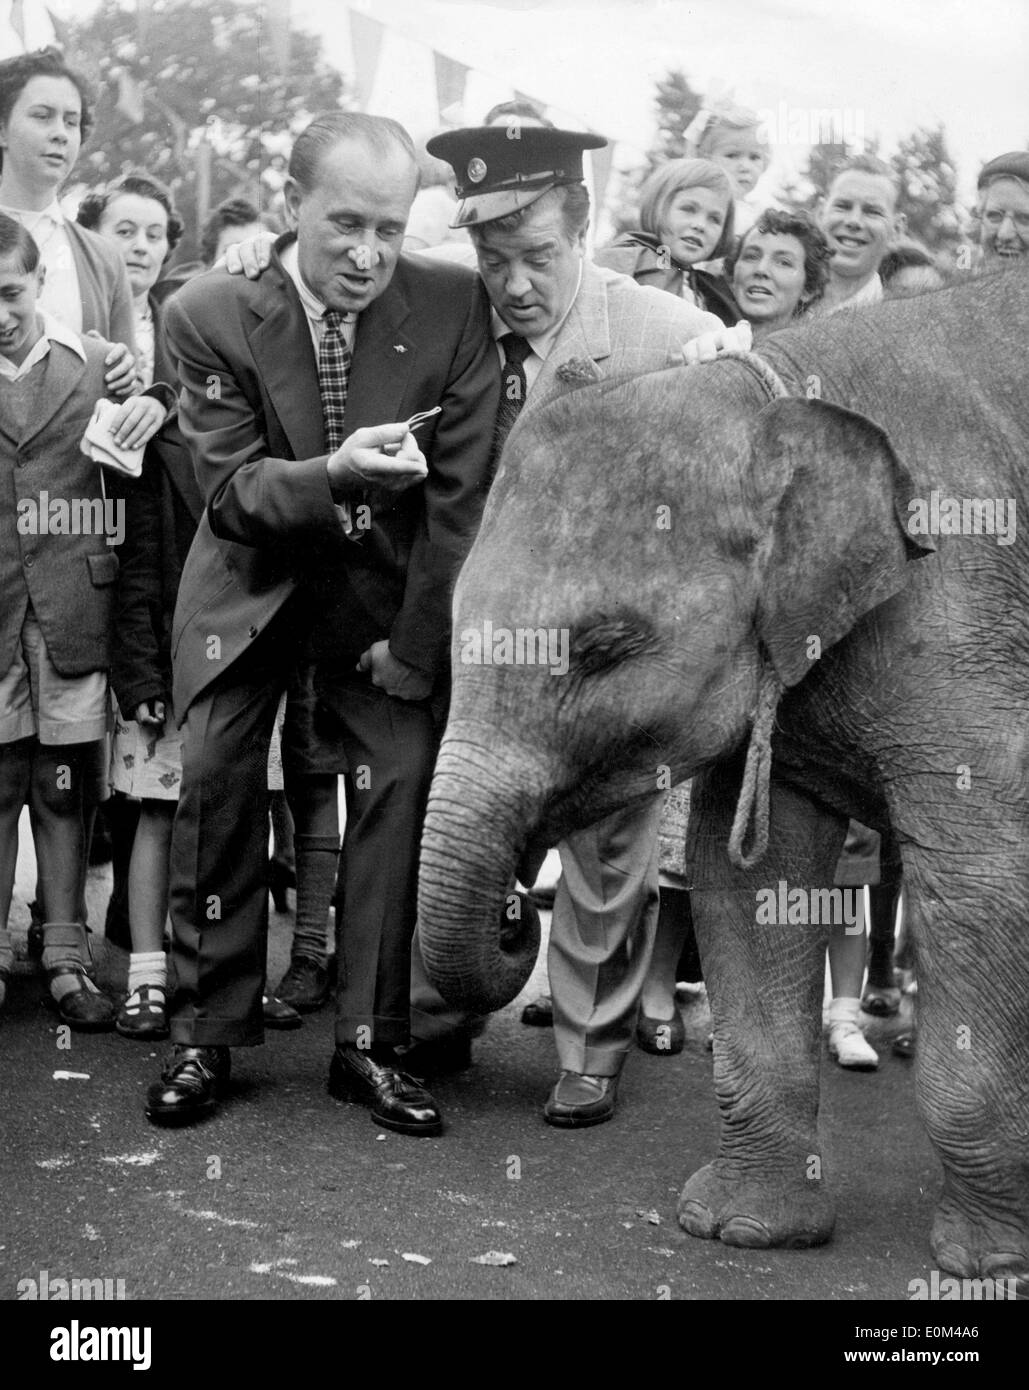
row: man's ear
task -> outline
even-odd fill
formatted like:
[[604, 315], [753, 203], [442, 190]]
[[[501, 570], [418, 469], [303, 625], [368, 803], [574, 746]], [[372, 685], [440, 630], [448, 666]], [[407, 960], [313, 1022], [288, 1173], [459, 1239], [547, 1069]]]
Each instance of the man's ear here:
[[587, 239], [590, 227], [590, 223], [588, 219], [587, 221], [576, 237], [575, 244], [577, 248], [585, 254], [587, 243]]
[[37, 281], [37, 295], [43, 288], [46, 277], [46, 269], [44, 263], [40, 260], [37, 267], [36, 277]]
[[283, 197], [287, 223], [291, 231], [296, 230], [302, 193], [295, 178], [288, 176], [283, 186]]
[[906, 214], [902, 213], [897, 213], [894, 218], [893, 227], [894, 236], [899, 238], [906, 235], [908, 223]]

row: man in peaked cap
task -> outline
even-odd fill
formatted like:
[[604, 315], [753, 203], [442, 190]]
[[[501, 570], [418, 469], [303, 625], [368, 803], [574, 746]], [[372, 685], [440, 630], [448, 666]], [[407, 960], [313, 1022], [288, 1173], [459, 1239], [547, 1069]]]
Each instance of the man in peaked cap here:
[[[455, 224], [469, 229], [492, 310], [492, 327], [503, 383], [494, 444], [495, 459], [523, 407], [529, 412], [588, 381], [662, 369], [680, 342], [720, 327], [719, 320], [672, 296], [595, 266], [584, 259], [590, 200], [583, 182], [582, 152], [607, 143], [595, 134], [523, 126], [515, 118], [505, 125], [452, 131], [428, 141], [429, 152], [453, 164], [460, 204]], [[658, 793], [648, 805], [622, 811], [570, 836], [560, 846], [563, 874], [555, 902], [549, 958], [555, 1034], [561, 1072], [543, 1111], [548, 1123], [569, 1128], [597, 1124], [613, 1116], [618, 1078], [631, 1041], [656, 925], [658, 896], [657, 827], [663, 796]], [[432, 1071], [433, 1055], [444, 1057], [463, 1021], [444, 1005], [426, 978], [416, 949], [411, 1036], [426, 1040], [415, 1045], [408, 1065]]]
[[[977, 183], [979, 198], [977, 212], [979, 227], [979, 244], [983, 253], [985, 270], [1014, 264], [1029, 253], [1029, 152], [1016, 151], [996, 157], [984, 166]], [[1029, 261], [1022, 259], [1021, 264], [1029, 267]]]

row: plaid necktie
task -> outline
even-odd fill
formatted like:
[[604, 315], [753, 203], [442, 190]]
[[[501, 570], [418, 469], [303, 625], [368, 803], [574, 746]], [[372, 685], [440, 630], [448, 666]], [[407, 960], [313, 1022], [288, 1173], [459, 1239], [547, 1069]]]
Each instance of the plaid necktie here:
[[326, 310], [323, 317], [324, 330], [319, 348], [317, 365], [322, 406], [326, 451], [331, 453], [338, 449], [345, 437], [343, 426], [348, 382], [352, 360], [352, 354], [343, 334], [344, 316], [338, 311]]
[[491, 458], [495, 470], [503, 445], [523, 406], [527, 391], [527, 382], [523, 364], [532, 350], [527, 339], [513, 333], [506, 333], [499, 340], [504, 351], [505, 361], [502, 371], [501, 396], [496, 419]]

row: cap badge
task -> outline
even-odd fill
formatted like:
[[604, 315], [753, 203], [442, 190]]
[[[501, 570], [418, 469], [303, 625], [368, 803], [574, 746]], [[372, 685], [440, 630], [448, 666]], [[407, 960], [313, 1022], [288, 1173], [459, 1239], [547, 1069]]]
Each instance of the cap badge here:
[[469, 180], [473, 183], [479, 183], [484, 179], [487, 173], [487, 164], [480, 158], [476, 157], [471, 159], [467, 167], [467, 175]]

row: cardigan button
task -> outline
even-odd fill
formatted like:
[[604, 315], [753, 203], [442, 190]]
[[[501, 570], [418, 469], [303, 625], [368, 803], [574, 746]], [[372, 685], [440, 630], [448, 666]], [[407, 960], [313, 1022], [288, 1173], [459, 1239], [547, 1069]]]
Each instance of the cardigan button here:
[[248, 635], [251, 639], [256, 637], [258, 634], [258, 630], [256, 626], [251, 625], [248, 630]]

